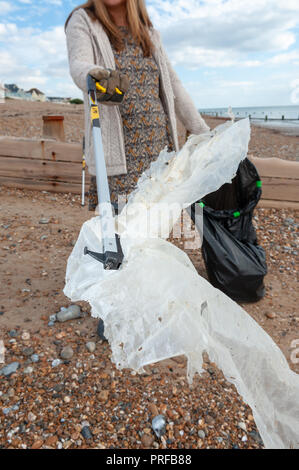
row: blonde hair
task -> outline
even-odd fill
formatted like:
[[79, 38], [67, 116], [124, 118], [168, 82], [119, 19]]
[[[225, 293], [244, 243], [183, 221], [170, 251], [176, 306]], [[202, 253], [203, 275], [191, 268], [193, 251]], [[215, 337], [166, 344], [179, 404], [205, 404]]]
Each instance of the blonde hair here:
[[[141, 46], [144, 56], [149, 57], [153, 49], [153, 45], [149, 33], [149, 29], [153, 26], [149, 17], [144, 0], [127, 0], [126, 2], [127, 20], [129, 29], [137, 44]], [[119, 51], [123, 48], [123, 36], [121, 32], [114, 22], [103, 0], [90, 0], [78, 6], [71, 12], [66, 21], [65, 25], [65, 29], [73, 13], [80, 8], [84, 8], [93, 21], [100, 21], [110, 40], [114, 47]]]

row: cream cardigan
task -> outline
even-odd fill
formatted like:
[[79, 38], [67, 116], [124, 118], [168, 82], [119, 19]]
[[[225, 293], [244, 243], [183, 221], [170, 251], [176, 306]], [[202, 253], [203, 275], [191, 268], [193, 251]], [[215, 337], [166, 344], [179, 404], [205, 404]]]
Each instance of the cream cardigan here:
[[[66, 36], [70, 73], [75, 83], [83, 92], [85, 115], [85, 138], [86, 145], [85, 156], [89, 173], [95, 175], [95, 167], [91, 129], [91, 125], [86, 88], [86, 78], [92, 69], [99, 68], [106, 68], [115, 69], [114, 55], [107, 35], [99, 21], [92, 21], [84, 9], [80, 8], [73, 13], [66, 28]], [[200, 115], [171, 65], [163, 46], [159, 32], [153, 28], [150, 32], [154, 48], [153, 54], [160, 72], [163, 105], [169, 117], [171, 131], [176, 151], [179, 149], [177, 131], [176, 114], [189, 132], [193, 134], [199, 134], [210, 129]], [[127, 172], [122, 120], [118, 105], [109, 106], [99, 104], [103, 145], [108, 175], [126, 174]]]

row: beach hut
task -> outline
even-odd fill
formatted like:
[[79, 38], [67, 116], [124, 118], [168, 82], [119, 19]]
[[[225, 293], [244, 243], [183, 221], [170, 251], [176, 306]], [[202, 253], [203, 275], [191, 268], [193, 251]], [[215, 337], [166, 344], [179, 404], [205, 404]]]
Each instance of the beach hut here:
[[46, 95], [36, 88], [32, 88], [25, 93], [30, 94], [31, 94], [31, 97], [32, 101], [36, 101], [45, 102], [46, 100]]

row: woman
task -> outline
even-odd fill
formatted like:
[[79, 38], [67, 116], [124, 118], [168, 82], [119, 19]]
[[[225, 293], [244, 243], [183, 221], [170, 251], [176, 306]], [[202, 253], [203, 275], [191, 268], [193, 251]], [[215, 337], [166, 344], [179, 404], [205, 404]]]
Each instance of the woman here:
[[[169, 150], [179, 151], [176, 123], [176, 114], [191, 134], [199, 134], [209, 130], [177, 76], [170, 63], [161, 42], [159, 32], [153, 28], [146, 9], [144, 0], [91, 0], [74, 9], [68, 18], [65, 25], [70, 71], [73, 80], [83, 92], [85, 109], [86, 161], [91, 178], [91, 184], [89, 192], [89, 210], [94, 210], [97, 202], [94, 155], [86, 87], [86, 78], [89, 73], [107, 88], [109, 100], [99, 105], [103, 145], [112, 201], [116, 203], [118, 195], [129, 194], [134, 188], [139, 177], [166, 145]], [[115, 86], [120, 88], [126, 93], [121, 104], [112, 103], [111, 99]]]

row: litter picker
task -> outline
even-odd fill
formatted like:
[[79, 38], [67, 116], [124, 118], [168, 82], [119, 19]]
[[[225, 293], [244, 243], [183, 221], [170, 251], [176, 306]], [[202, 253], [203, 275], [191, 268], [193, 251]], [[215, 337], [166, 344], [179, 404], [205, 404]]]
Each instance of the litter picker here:
[[84, 206], [85, 204], [85, 165], [85, 137], [83, 137], [82, 152], [82, 192], [81, 205]]
[[[84, 254], [88, 254], [103, 264], [104, 269], [117, 270], [120, 266], [123, 260], [123, 253], [121, 248], [119, 236], [115, 232], [115, 224], [113, 211], [111, 201], [104, 153], [100, 123], [100, 114], [98, 105], [98, 101], [107, 101], [107, 93], [105, 88], [95, 79], [90, 75], [87, 76], [87, 87], [92, 128], [96, 174], [96, 178], [99, 214], [100, 218], [102, 248], [101, 252], [90, 251], [87, 246], [84, 249]], [[116, 87], [115, 92], [109, 100], [120, 103], [123, 99], [124, 93]]]

